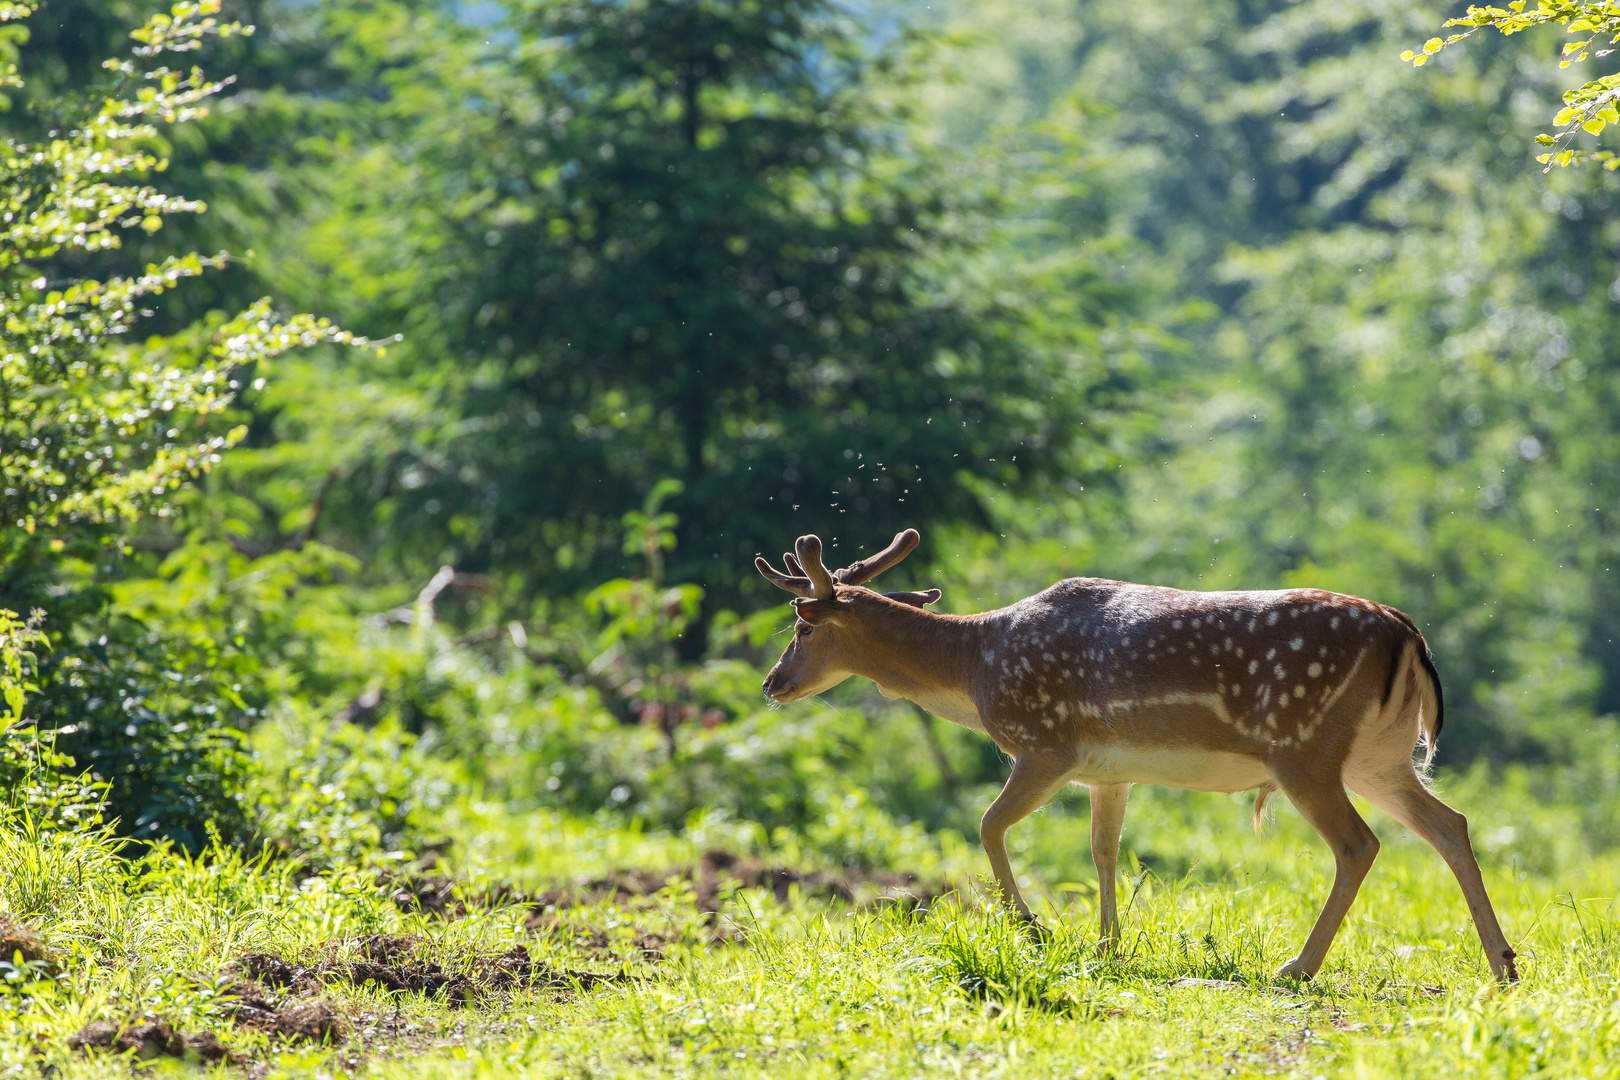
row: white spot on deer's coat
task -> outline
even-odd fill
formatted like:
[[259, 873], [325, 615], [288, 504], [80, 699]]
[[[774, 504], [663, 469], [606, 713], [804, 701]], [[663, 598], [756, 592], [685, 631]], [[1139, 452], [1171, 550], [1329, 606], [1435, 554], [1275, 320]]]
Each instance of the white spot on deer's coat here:
[[1294, 651], [1299, 651], [1303, 645], [1303, 637], [1296, 637], [1290, 641], [1290, 648]]
[[1274, 609], [1268, 616], [1266, 621], [1268, 625], [1275, 625], [1278, 620], [1278, 613]]
[[1296, 698], [1304, 698], [1306, 691], [1304, 684], [1300, 684], [1295, 686], [1294, 694]]
[[1250, 660], [1248, 667], [1248, 671], [1251, 675], [1256, 673], [1258, 668], [1259, 662], [1258, 660]]
[[1277, 649], [1272, 648], [1267, 651], [1265, 658], [1267, 660], [1271, 660], [1275, 658]]
[[1281, 681], [1285, 676], [1285, 669], [1281, 663], [1274, 665], [1273, 670], [1276, 678]]
[[1313, 662], [1308, 665], [1307, 672], [1308, 676], [1312, 678], [1318, 678], [1322, 671], [1321, 663]]

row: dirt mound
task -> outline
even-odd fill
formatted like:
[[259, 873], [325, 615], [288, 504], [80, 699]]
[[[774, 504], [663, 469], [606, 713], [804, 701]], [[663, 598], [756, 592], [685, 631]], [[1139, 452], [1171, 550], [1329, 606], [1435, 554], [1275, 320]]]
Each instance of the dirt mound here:
[[32, 964], [47, 974], [54, 974], [57, 968], [57, 958], [55, 952], [42, 942], [29, 926], [0, 915], [0, 963], [11, 964]]
[[[253, 1060], [223, 1044], [214, 1032], [181, 1033], [170, 1020], [158, 1018], [120, 1023], [108, 1020], [95, 1021], [68, 1038], [68, 1048], [83, 1053], [98, 1051], [133, 1054], [138, 1060], [147, 1061], [162, 1057], [190, 1059], [206, 1064], [225, 1063], [238, 1066], [251, 1065]], [[293, 999], [282, 1001], [263, 995], [255, 985], [238, 981], [228, 985], [220, 998], [221, 1013], [234, 1025], [261, 1031], [288, 1042], [305, 1042], [334, 1045], [344, 1042], [348, 1025], [332, 1003], [321, 999]]]
[[264, 995], [256, 984], [234, 979], [220, 997], [223, 1014], [237, 1025], [263, 1031], [293, 1041], [308, 1041], [337, 1045], [344, 1041], [347, 1034], [347, 1024], [332, 1002], [320, 999], [297, 998], [280, 1000]]
[[533, 960], [521, 944], [501, 954], [472, 957], [463, 970], [453, 970], [422, 954], [426, 939], [416, 935], [375, 935], [359, 941], [359, 960], [325, 960], [303, 965], [273, 954], [251, 953], [236, 957], [229, 970], [264, 985], [304, 993], [338, 980], [356, 986], [371, 984], [393, 993], [413, 993], [439, 998], [456, 1007], [474, 1003], [483, 992], [544, 989], [568, 992], [576, 986], [587, 990], [603, 983], [623, 981], [629, 977], [623, 972], [611, 975], [561, 969]]
[[145, 1061], [164, 1056], [179, 1058], [190, 1056], [209, 1064], [224, 1062], [240, 1066], [249, 1062], [245, 1056], [227, 1047], [211, 1032], [181, 1035], [168, 1021], [160, 1020], [122, 1024], [101, 1020], [87, 1025], [68, 1039], [68, 1048], [83, 1053], [100, 1050], [116, 1053], [134, 1052], [136, 1059]]

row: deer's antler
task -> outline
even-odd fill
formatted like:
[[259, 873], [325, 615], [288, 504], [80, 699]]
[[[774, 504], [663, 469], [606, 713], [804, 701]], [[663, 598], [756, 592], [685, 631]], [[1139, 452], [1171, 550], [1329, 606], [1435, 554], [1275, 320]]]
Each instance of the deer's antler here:
[[859, 560], [831, 575], [838, 584], [860, 585], [889, 569], [901, 561], [918, 545], [920, 538], [917, 530], [909, 528], [898, 533], [885, 549], [865, 559]]
[[897, 534], [886, 549], [837, 571], [829, 572], [822, 561], [822, 543], [816, 535], [807, 535], [797, 539], [795, 552], [784, 553], [783, 562], [786, 572], [776, 569], [762, 556], [756, 556], [755, 564], [760, 573], [778, 587], [802, 597], [829, 599], [834, 597], [836, 584], [859, 585], [870, 580], [904, 559], [918, 544], [920, 538], [916, 529], [907, 529]]
[[819, 537], [811, 534], [800, 537], [795, 544], [796, 562], [804, 571], [812, 585], [812, 597], [819, 599], [832, 599], [836, 594], [834, 579], [822, 561], [822, 545]]
[[785, 553], [782, 560], [787, 573], [777, 570], [762, 556], [756, 557], [755, 564], [760, 573], [778, 587], [804, 597], [819, 599], [832, 599], [835, 595], [834, 577], [825, 567], [821, 559], [822, 548], [820, 539], [812, 534], [798, 538], [796, 545], [797, 553]]
[[[812, 596], [813, 587], [809, 577], [801, 574], [784, 573], [776, 569], [762, 556], [756, 556], [755, 564], [758, 571], [768, 580], [778, 587], [802, 597]], [[789, 557], [787, 564], [790, 571], [799, 569]]]

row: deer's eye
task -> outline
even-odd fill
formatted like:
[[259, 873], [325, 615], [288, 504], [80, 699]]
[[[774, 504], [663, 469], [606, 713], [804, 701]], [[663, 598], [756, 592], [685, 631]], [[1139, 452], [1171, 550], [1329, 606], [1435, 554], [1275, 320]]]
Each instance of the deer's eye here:
[[797, 637], [808, 637], [811, 633], [813, 628], [809, 623], [799, 624], [796, 630]]

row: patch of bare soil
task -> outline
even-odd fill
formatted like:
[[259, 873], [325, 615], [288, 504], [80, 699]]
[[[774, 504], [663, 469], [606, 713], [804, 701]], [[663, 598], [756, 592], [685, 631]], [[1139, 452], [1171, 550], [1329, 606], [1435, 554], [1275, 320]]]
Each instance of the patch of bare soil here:
[[159, 1019], [121, 1024], [106, 1020], [95, 1021], [68, 1038], [68, 1048], [82, 1053], [99, 1050], [117, 1053], [133, 1052], [137, 1060], [151, 1060], [164, 1056], [179, 1058], [192, 1057], [204, 1063], [226, 1062], [235, 1065], [246, 1065], [249, 1058], [223, 1045], [212, 1032], [181, 1034], [168, 1021]]
[[532, 959], [522, 944], [501, 954], [475, 957], [463, 968], [452, 970], [421, 952], [426, 940], [416, 935], [375, 935], [361, 940], [358, 960], [324, 959], [302, 964], [271, 953], [247, 953], [233, 960], [230, 970], [264, 986], [305, 993], [338, 981], [361, 987], [369, 983], [393, 993], [412, 993], [441, 999], [454, 1006], [471, 1005], [486, 991], [549, 990], [566, 993], [577, 987], [588, 990], [600, 984], [624, 981], [630, 977], [623, 972], [609, 975], [556, 968]]
[[554, 926], [554, 913], [570, 907], [651, 897], [672, 884], [690, 883], [701, 911], [717, 912], [728, 888], [754, 888], [767, 890], [781, 902], [786, 902], [795, 889], [803, 896], [863, 906], [886, 902], [897, 903], [912, 909], [925, 909], [951, 888], [943, 881], [925, 882], [912, 872], [850, 867], [832, 870], [802, 870], [716, 850], [706, 851], [696, 866], [655, 872], [643, 869], [619, 871], [613, 875], [543, 892], [530, 898], [531, 912], [528, 923], [531, 930]]

